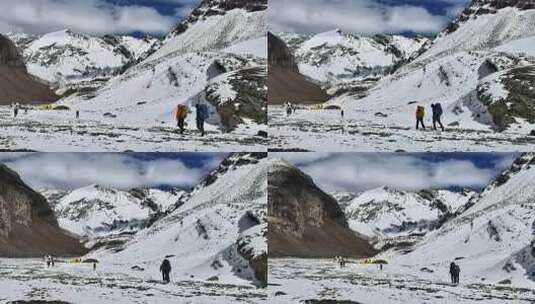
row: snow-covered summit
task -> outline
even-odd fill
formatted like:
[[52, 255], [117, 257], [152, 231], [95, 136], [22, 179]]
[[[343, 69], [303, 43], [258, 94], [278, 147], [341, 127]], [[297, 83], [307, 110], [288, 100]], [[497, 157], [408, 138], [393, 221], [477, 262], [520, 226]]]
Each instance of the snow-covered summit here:
[[280, 37], [286, 42], [295, 55], [300, 71], [307, 76], [320, 82], [327, 86], [332, 86], [350, 83], [367, 79], [381, 77], [392, 72], [401, 64], [408, 60], [428, 42], [428, 38], [420, 37], [411, 38], [395, 35], [386, 35], [366, 36], [342, 32], [340, 29], [312, 35], [281, 33]]
[[98, 185], [90, 185], [70, 191], [58, 191], [48, 190], [41, 192], [49, 201], [50, 205], [54, 208], [60, 227], [81, 237], [90, 239], [118, 234], [125, 232], [133, 233], [149, 224], [152, 216], [165, 212], [169, 208], [180, 202], [181, 197], [185, 195], [186, 191], [165, 191], [157, 189], [135, 189], [128, 191], [124, 191]]
[[352, 229], [373, 238], [384, 238], [400, 236], [407, 236], [413, 234], [424, 234], [439, 227], [443, 222], [456, 213], [470, 201], [477, 194], [473, 191], [465, 191], [455, 192], [448, 190], [403, 191], [384, 186], [363, 192], [351, 201], [350, 201], [345, 209], [346, 216]]
[[119, 72], [124, 65], [141, 57], [155, 45], [158, 40], [151, 38], [117, 37], [108, 35], [101, 37], [78, 33], [68, 29], [41, 35], [9, 34], [23, 54], [30, 73], [57, 85], [66, 85], [71, 82], [110, 76]]

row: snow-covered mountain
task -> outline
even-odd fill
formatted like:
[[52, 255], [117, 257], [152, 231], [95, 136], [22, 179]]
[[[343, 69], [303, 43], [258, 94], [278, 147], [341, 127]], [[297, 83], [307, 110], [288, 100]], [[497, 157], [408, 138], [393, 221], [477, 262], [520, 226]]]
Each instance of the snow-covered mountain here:
[[101, 82], [120, 72], [126, 64], [137, 61], [157, 45], [158, 40], [153, 38], [138, 38], [122, 36], [115, 37], [110, 35], [99, 37], [78, 33], [68, 30], [64, 30], [43, 35], [7, 34], [22, 52], [25, 62], [28, 67], [29, 73], [53, 83], [57, 87], [64, 88], [79, 82], [95, 80], [97, 79]]
[[267, 120], [266, 49], [266, 15], [265, 6], [259, 5], [267, 1], [260, 1], [257, 7], [248, 1], [203, 1], [197, 9], [192, 12], [191, 16], [166, 37], [158, 49], [149, 52], [150, 56], [138, 63], [128, 67], [123, 73], [112, 78], [100, 89], [94, 93], [89, 102], [79, 95], [73, 95], [60, 101], [65, 105], [90, 113], [98, 111], [97, 118], [108, 111], [116, 116], [116, 120], [127, 123], [160, 125], [164, 123], [175, 125], [174, 112], [176, 105], [180, 103], [188, 105], [192, 113], [187, 120], [188, 125], [195, 125], [195, 115], [194, 103], [204, 103], [209, 107], [210, 117], [206, 122], [214, 128], [230, 132], [240, 125], [264, 125]]
[[468, 190], [456, 192], [445, 190], [424, 190], [416, 192], [398, 190], [387, 187], [382, 187], [364, 192], [349, 202], [345, 210], [346, 217], [352, 229], [371, 238], [379, 239], [385, 239], [397, 237], [425, 235], [429, 231], [436, 229], [445, 221], [454, 216], [477, 196], [476, 192]]
[[[512, 130], [526, 134], [530, 132], [535, 121], [533, 102], [535, 80], [532, 72], [535, 61], [534, 39], [535, 35], [535, 9], [532, 1], [502, 1], [476, 0], [445, 30], [412, 61], [398, 69], [396, 73], [382, 79], [377, 86], [366, 93], [368, 96], [359, 100], [359, 111], [365, 112], [371, 115], [380, 111], [383, 115], [376, 120], [383, 124], [412, 125], [412, 115], [416, 104], [424, 105], [430, 110], [430, 104], [440, 102], [445, 110], [444, 120], [450, 125], [465, 128], [482, 129], [499, 131]], [[344, 100], [351, 102], [353, 98]]]
[[[167, 132], [176, 129], [175, 109], [178, 104], [186, 104], [190, 109], [186, 122], [188, 129], [195, 127], [195, 104], [202, 103], [208, 106], [210, 116], [205, 127], [208, 134], [238, 132], [244, 137], [267, 136], [267, 1], [217, 0], [205, 0], [165, 38], [161, 39], [112, 36], [95, 37], [66, 30], [39, 36], [20, 34], [10, 34], [24, 54], [30, 73], [53, 83], [56, 93], [62, 97], [57, 103], [64, 111], [35, 111], [35, 120], [70, 121], [77, 110], [84, 120], [122, 126], [121, 130], [138, 130], [142, 128], [151, 128], [149, 132]], [[255, 137], [253, 141], [263, 140]]]
[[162, 47], [157, 50], [149, 59], [152, 60], [165, 56], [173, 56], [179, 53], [186, 53], [202, 51], [211, 51], [220, 50], [236, 44], [266, 36], [267, 22], [267, 0], [203, 0], [197, 8], [191, 13], [189, 17], [176, 26], [174, 30], [165, 37]]
[[281, 33], [280, 37], [289, 45], [295, 56], [301, 73], [320, 82], [325, 86], [331, 88], [330, 94], [339, 94], [352, 84], [363, 83], [370, 80], [370, 83], [392, 72], [402, 64], [406, 62], [420, 50], [429, 40], [423, 37], [410, 38], [396, 35], [378, 35], [370, 37], [342, 32], [340, 29], [314, 35]]
[[213, 280], [224, 282], [249, 282], [263, 287], [267, 282], [267, 245], [266, 241], [267, 223], [267, 153], [236, 153], [228, 156], [217, 169], [212, 172], [190, 193], [189, 198], [167, 215], [157, 220], [149, 227], [138, 232], [135, 237], [118, 248], [111, 249], [101, 249], [90, 255], [115, 263], [135, 265], [142, 269], [147, 269], [147, 275], [157, 275], [159, 264], [164, 257], [168, 257], [171, 261], [176, 279]]
[[440, 229], [428, 234], [420, 245], [415, 247], [413, 252], [398, 258], [400, 262], [406, 264], [421, 264], [424, 260], [430, 269], [449, 264], [453, 259], [457, 260], [464, 272], [464, 276], [470, 280], [495, 283], [507, 280], [516, 286], [524, 286], [533, 284], [533, 279], [535, 252], [535, 170], [533, 166], [535, 162], [535, 156], [532, 152], [521, 156], [515, 160], [514, 164], [481, 193], [481, 198], [459, 216], [445, 223]]
[[158, 217], [181, 204], [183, 199], [187, 196], [187, 192], [177, 189], [166, 191], [156, 189], [144, 188], [125, 191], [109, 188], [98, 185], [92, 185], [70, 191], [62, 191], [46, 190], [42, 192], [54, 210], [60, 227], [88, 241], [93, 241], [100, 238], [116, 236], [123, 234], [127, 235], [134, 234], [139, 230], [148, 226]]

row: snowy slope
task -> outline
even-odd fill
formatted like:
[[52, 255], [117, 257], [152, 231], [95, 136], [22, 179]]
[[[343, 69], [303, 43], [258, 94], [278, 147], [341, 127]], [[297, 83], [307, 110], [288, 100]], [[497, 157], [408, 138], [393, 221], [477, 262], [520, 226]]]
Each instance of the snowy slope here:
[[481, 199], [476, 202], [474, 206], [466, 211], [460, 216], [448, 222], [440, 229], [428, 235], [425, 242], [408, 255], [399, 257], [399, 263], [422, 265], [423, 260], [429, 267], [446, 267], [450, 261], [457, 259], [463, 271], [462, 275], [465, 280], [478, 281], [484, 280], [492, 283], [496, 283], [503, 280], [510, 280], [516, 286], [532, 286], [533, 257], [535, 206], [535, 171], [532, 166], [535, 162], [535, 155], [530, 153], [519, 157], [510, 169], [503, 174], [492, 184], [483, 191]]
[[[210, 113], [207, 131], [221, 130], [226, 131], [232, 130], [238, 125], [264, 125], [266, 108], [262, 105], [253, 107], [253, 115], [229, 108], [223, 109], [223, 105], [205, 100], [206, 87], [217, 77], [227, 73], [227, 77], [232, 78], [235, 71], [246, 70], [253, 68], [266, 68], [265, 39], [266, 33], [265, 10], [244, 2], [244, 8], [234, 8], [231, 1], [202, 1], [200, 6], [164, 40], [158, 50], [148, 50], [152, 55], [127, 69], [124, 73], [111, 78], [104, 86], [94, 93], [88, 101], [77, 94], [63, 99], [60, 103], [85, 113], [92, 119], [101, 119], [104, 114], [109, 113], [115, 117], [114, 121], [137, 125], [176, 126], [174, 112], [177, 104], [186, 104], [191, 109], [187, 119], [187, 126], [195, 126], [195, 116], [194, 104], [201, 102], [208, 105]], [[232, 94], [222, 96], [225, 100], [242, 95], [233, 91], [248, 90], [248, 86], [238, 86], [224, 92]], [[264, 103], [262, 96], [253, 97], [253, 103], [258, 105]], [[227, 123], [226, 116], [236, 116], [231, 123]], [[256, 134], [258, 127], [253, 127], [249, 132]], [[231, 99], [233, 103], [244, 103], [244, 101]], [[229, 5], [228, 9], [218, 9]], [[122, 43], [133, 44], [127, 41]]]
[[456, 213], [458, 209], [464, 206], [476, 194], [472, 191], [454, 192], [447, 190], [439, 190], [415, 192], [401, 191], [386, 187], [382, 187], [364, 192], [351, 201], [345, 209], [346, 217], [352, 230], [372, 238], [386, 238], [416, 234], [424, 234], [438, 227], [443, 219]]
[[[530, 66], [535, 64], [532, 48], [529, 44], [535, 32], [535, 9], [522, 10], [515, 7], [505, 7], [488, 11], [490, 4], [481, 4], [491, 1], [475, 1], [452, 25], [438, 36], [427, 50], [413, 61], [402, 67], [394, 74], [383, 78], [376, 87], [368, 92], [368, 96], [358, 101], [360, 111], [372, 115], [379, 112], [385, 117], [376, 118], [381, 124], [392, 125], [413, 126], [415, 105], [424, 105], [430, 114], [430, 104], [440, 102], [444, 110], [443, 121], [455, 127], [502, 131], [512, 129], [528, 134], [533, 122], [530, 106], [525, 106], [523, 100], [505, 100], [504, 104], [510, 102], [514, 106], [493, 106], [486, 100], [482, 100], [482, 94], [493, 95], [497, 98], [503, 97], [505, 93], [498, 81], [491, 80], [497, 86], [489, 86], [487, 80], [501, 76], [495, 73], [518, 67]], [[529, 93], [533, 84], [530, 80], [519, 86]], [[352, 98], [342, 99], [351, 102]], [[505, 123], [503, 116], [508, 116]]]
[[97, 37], [76, 33], [70, 30], [64, 30], [40, 36], [33, 36], [14, 34], [13, 36], [18, 46], [23, 52], [26, 64], [30, 73], [50, 82], [61, 85], [86, 79], [92, 79], [100, 77], [108, 77], [118, 72], [120, 68], [129, 62], [138, 58], [148, 51], [156, 43], [156, 39], [147, 38], [141, 39], [130, 37], [121, 37], [117, 38], [112, 36]]
[[[462, 51], [489, 49], [502, 45], [511, 41], [535, 35], [535, 6], [530, 9], [521, 9], [513, 6], [500, 8], [493, 7], [492, 1], [475, 1], [443, 32], [435, 39], [432, 45], [417, 61], [427, 60], [433, 57], [451, 54]], [[530, 1], [515, 1], [521, 3]]]
[[182, 22], [164, 39], [162, 47], [150, 56], [148, 60], [154, 60], [168, 55], [192, 52], [221, 50], [234, 44], [258, 38], [265, 37], [267, 33], [267, 1], [261, 0], [247, 1], [205, 0], [191, 13], [190, 17]]
[[400, 36], [376, 36], [370, 37], [344, 33], [338, 30], [312, 35], [304, 35], [283, 33], [279, 36], [290, 46], [297, 60], [300, 72], [316, 80], [329, 85], [351, 82], [372, 77], [381, 77], [393, 71], [397, 65], [407, 60], [429, 40], [423, 37], [411, 38]]
[[48, 190], [42, 192], [54, 208], [60, 227], [81, 237], [91, 239], [125, 233], [134, 233], [148, 224], [151, 217], [160, 212], [164, 212], [178, 203], [185, 194], [185, 191], [164, 191], [156, 189], [135, 189], [128, 191], [123, 191], [96, 185], [91, 185], [71, 191], [58, 191]]
[[[264, 263], [266, 267], [267, 250], [265, 234], [267, 228], [266, 219], [267, 193], [267, 165], [266, 155], [232, 154], [191, 193], [191, 198], [167, 216], [155, 222], [150, 228], [140, 231], [133, 240], [125, 244], [122, 250], [116, 254], [105, 250], [92, 254], [115, 263], [138, 265], [151, 271], [145, 275], [157, 275], [158, 265], [165, 256], [170, 257], [174, 272], [174, 277], [198, 280], [204, 280], [215, 277], [220, 281], [231, 283], [250, 283], [258, 284], [259, 273], [255, 274], [256, 263], [252, 259], [264, 257]], [[263, 272], [265, 277], [266, 268], [264, 266]]]

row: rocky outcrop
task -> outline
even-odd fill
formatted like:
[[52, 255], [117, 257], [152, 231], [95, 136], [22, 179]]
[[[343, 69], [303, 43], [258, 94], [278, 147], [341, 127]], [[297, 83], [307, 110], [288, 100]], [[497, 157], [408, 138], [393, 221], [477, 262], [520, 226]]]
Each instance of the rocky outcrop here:
[[[268, 259], [267, 246], [265, 246], [265, 242], [267, 231], [267, 224], [265, 223], [256, 226], [242, 233], [237, 241], [237, 250], [239, 254], [249, 262], [249, 267], [253, 270], [255, 277], [259, 283], [259, 287], [267, 288], [268, 278]], [[264, 246], [259, 246], [259, 244], [264, 244]]]
[[321, 88], [321, 87], [300, 73], [294, 56], [283, 40], [273, 34], [268, 32], [268, 104], [282, 104], [289, 101], [295, 103], [311, 104], [320, 103], [327, 101], [329, 97]]
[[25, 104], [30, 103], [47, 103], [59, 99], [50, 89], [47, 85], [28, 74], [22, 57], [14, 43], [9, 39], [0, 34], [0, 105], [10, 104], [16, 102]]
[[244, 118], [254, 121], [259, 124], [267, 124], [267, 98], [268, 94], [266, 65], [262, 66], [242, 69], [234, 72], [229, 73], [226, 77], [218, 79], [207, 86], [205, 90], [206, 99], [216, 108], [220, 118], [222, 126], [226, 132], [230, 132], [244, 122]]
[[361, 257], [372, 256], [375, 252], [368, 241], [358, 236], [350, 230], [344, 214], [335, 199], [318, 188], [310, 177], [291, 165], [283, 161], [277, 161], [272, 164], [268, 177], [268, 221], [269, 225], [268, 236], [269, 255], [273, 257], [293, 256], [310, 258], [342, 256]]
[[4, 165], [0, 165], [0, 256], [11, 257], [39, 257], [46, 254], [63, 255], [75, 255], [82, 254], [86, 251], [78, 241], [59, 228], [54, 213], [43, 196], [34, 191], [24, 183], [16, 173]]
[[478, 85], [477, 90], [477, 97], [487, 107], [489, 112], [498, 131], [503, 131], [509, 128], [511, 124], [516, 123], [519, 118], [532, 124], [535, 123], [535, 90], [532, 89], [535, 85], [535, 66], [527, 66], [523, 67], [517, 67], [501, 72], [494, 77], [490, 77]]

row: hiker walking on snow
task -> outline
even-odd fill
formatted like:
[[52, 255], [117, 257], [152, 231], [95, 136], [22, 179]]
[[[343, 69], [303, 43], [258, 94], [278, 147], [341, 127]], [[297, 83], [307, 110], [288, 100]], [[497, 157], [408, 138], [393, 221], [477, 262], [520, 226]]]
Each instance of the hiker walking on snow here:
[[185, 120], [187, 116], [188, 112], [187, 106], [182, 104], [177, 105], [176, 114], [177, 126], [178, 126], [180, 130], [180, 134], [183, 134], [184, 130]]
[[422, 106], [417, 106], [416, 115], [416, 127], [417, 131], [419, 128], [419, 124], [421, 124], [422, 128], [425, 130], [424, 120], [425, 114], [425, 108]]
[[440, 103], [436, 103], [431, 105], [432, 111], [432, 116], [433, 126], [434, 130], [437, 130], [436, 124], [438, 123], [443, 131], [444, 131], [444, 127], [441, 121], [441, 117], [443, 113], [442, 107]]
[[16, 118], [18, 114], [18, 106], [15, 106], [14, 109], [14, 117]]
[[79, 119], [80, 114], [79, 116], [79, 110], [77, 110], [76, 113], [76, 119]]
[[201, 132], [201, 136], [205, 135], [204, 127], [204, 123], [205, 121], [208, 117], [208, 111], [207, 106], [203, 104], [197, 103], [196, 106], [196, 117], [197, 129]]
[[286, 105], [286, 112], [287, 116], [290, 116], [292, 113], [292, 106], [290, 102], [287, 102]]
[[162, 273], [163, 281], [167, 283], [171, 282], [170, 281], [170, 277], [169, 275], [171, 271], [171, 265], [168, 259], [164, 259], [160, 267], [160, 272]]
[[459, 282], [460, 267], [454, 262], [451, 262], [449, 271], [450, 273], [452, 284], [458, 284]]

